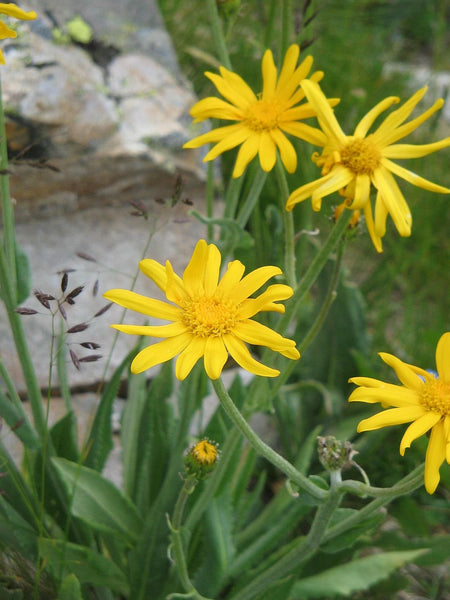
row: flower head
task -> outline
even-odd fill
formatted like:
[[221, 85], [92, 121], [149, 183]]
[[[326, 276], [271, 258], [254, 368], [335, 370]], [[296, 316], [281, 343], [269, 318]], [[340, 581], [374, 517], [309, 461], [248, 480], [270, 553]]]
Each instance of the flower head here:
[[[319, 212], [323, 197], [337, 191], [349, 200], [348, 209], [364, 211], [368, 231], [377, 250], [382, 251], [381, 239], [385, 234], [387, 214], [390, 214], [401, 236], [410, 236], [412, 219], [409, 208], [395, 180], [394, 174], [421, 188], [440, 193], [450, 193], [450, 189], [433, 183], [406, 169], [391, 160], [422, 157], [450, 145], [450, 137], [434, 143], [423, 145], [395, 144], [410, 133], [443, 106], [443, 100], [439, 99], [424, 114], [404, 123], [426, 92], [427, 88], [421, 89], [383, 121], [373, 133], [368, 134], [368, 130], [380, 114], [400, 99], [396, 97], [389, 97], [380, 102], [362, 118], [352, 136], [345, 135], [339, 125], [333, 111], [319, 86], [312, 81], [303, 81], [301, 85], [311, 106], [317, 111], [318, 120], [326, 139], [322, 145], [322, 154], [313, 154], [313, 161], [322, 168], [322, 177], [295, 190], [288, 199], [286, 209], [291, 210], [298, 203], [311, 197], [313, 209]], [[370, 200], [372, 185], [377, 191], [374, 215]]]
[[207, 477], [215, 467], [219, 459], [219, 452], [217, 444], [205, 439], [191, 446], [184, 458], [185, 468], [188, 476], [194, 477], [199, 480]]
[[450, 331], [441, 336], [436, 349], [437, 376], [430, 372], [406, 363], [390, 354], [380, 353], [382, 360], [394, 369], [402, 385], [389, 384], [372, 378], [358, 377], [349, 380], [359, 386], [349, 397], [349, 401], [359, 401], [369, 403], [380, 402], [385, 410], [360, 422], [358, 426], [358, 432], [374, 430], [387, 426], [411, 423], [404, 434], [400, 446], [401, 456], [414, 440], [431, 430], [425, 461], [425, 487], [429, 494], [434, 492], [440, 480], [439, 469], [445, 459], [450, 464]]
[[238, 260], [231, 261], [219, 282], [221, 256], [217, 247], [200, 239], [182, 277], [175, 274], [169, 260], [164, 266], [152, 259], [144, 259], [139, 264], [141, 271], [155, 282], [164, 293], [171, 304], [143, 296], [129, 290], [113, 289], [104, 294], [106, 298], [120, 305], [148, 316], [166, 320], [172, 323], [158, 326], [112, 325], [121, 332], [167, 339], [143, 349], [134, 359], [131, 366], [132, 372], [139, 373], [179, 355], [176, 364], [176, 378], [184, 380], [202, 356], [207, 374], [211, 379], [219, 378], [229, 353], [241, 367], [254, 374], [271, 377], [279, 375], [279, 371], [262, 364], [252, 357], [245, 343], [265, 346], [291, 359], [297, 360], [300, 356], [293, 341], [285, 338], [269, 328], [251, 319], [260, 311], [284, 312], [284, 306], [277, 303], [290, 297], [293, 293], [292, 287], [282, 284], [271, 285], [256, 298], [249, 297], [272, 277], [281, 274], [281, 270], [274, 266], [260, 267], [244, 277], [245, 266]]
[[[13, 17], [17, 19], [24, 20], [32, 20], [36, 19], [37, 15], [34, 11], [26, 12], [17, 7], [15, 4], [9, 3], [0, 3], [0, 14], [2, 14]], [[11, 38], [16, 38], [17, 34], [14, 30], [10, 29], [6, 24], [0, 21], [0, 39]], [[0, 49], [0, 63], [5, 65], [5, 60], [2, 52]]]
[[[261, 94], [256, 95], [240, 76], [221, 66], [219, 75], [207, 72], [206, 76], [212, 81], [225, 100], [214, 97], [208, 97], [195, 104], [191, 110], [191, 114], [197, 122], [210, 118], [215, 118], [237, 122], [214, 130], [197, 137], [185, 144], [184, 148], [196, 148], [211, 142], [216, 144], [208, 153], [204, 160], [212, 160], [225, 151], [240, 145], [232, 177], [240, 177], [251, 160], [258, 154], [262, 169], [268, 173], [275, 165], [277, 147], [286, 170], [291, 173], [295, 171], [297, 164], [297, 157], [294, 147], [285, 134], [289, 134], [317, 145], [325, 144], [326, 138], [322, 132], [301, 122], [303, 119], [317, 115], [309, 103], [298, 104], [303, 100], [305, 95], [299, 85], [309, 74], [314, 59], [308, 55], [298, 67], [297, 63], [300, 50], [298, 45], [292, 45], [286, 53], [281, 71], [278, 77], [271, 50], [267, 50], [263, 56], [262, 65], [263, 88]], [[319, 70], [311, 75], [311, 81], [319, 81], [324, 75]], [[329, 100], [332, 105], [336, 104], [337, 100]]]

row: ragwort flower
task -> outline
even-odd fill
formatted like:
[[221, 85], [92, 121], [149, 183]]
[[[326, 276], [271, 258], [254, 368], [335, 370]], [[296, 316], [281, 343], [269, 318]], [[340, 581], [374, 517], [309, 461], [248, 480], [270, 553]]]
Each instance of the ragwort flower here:
[[[34, 11], [26, 12], [22, 10], [12, 3], [0, 3], [0, 14], [10, 16], [22, 20], [32, 20], [36, 19], [37, 15]], [[16, 38], [17, 34], [14, 30], [9, 28], [6, 24], [0, 21], [0, 39], [11, 38]], [[5, 60], [2, 52], [0, 49], [0, 63], [5, 65]]]
[[[284, 133], [289, 134], [317, 145], [325, 144], [326, 138], [322, 131], [300, 122], [317, 114], [308, 102], [298, 105], [306, 96], [298, 84], [309, 75], [313, 61], [312, 56], [307, 56], [297, 68], [297, 63], [300, 50], [298, 45], [291, 45], [286, 54], [278, 80], [272, 52], [268, 49], [263, 56], [262, 65], [263, 89], [261, 94], [256, 95], [241, 77], [223, 67], [220, 68], [220, 75], [206, 72], [206, 76], [212, 81], [220, 93], [227, 101], [214, 97], [208, 97], [195, 104], [191, 110], [195, 123], [212, 117], [236, 122], [236, 123], [215, 129], [197, 137], [185, 144], [183, 148], [196, 148], [209, 143], [216, 143], [203, 160], [212, 160], [222, 153], [240, 145], [233, 172], [233, 177], [240, 177], [251, 160], [258, 154], [261, 167], [266, 172], [271, 171], [275, 164], [277, 147], [286, 170], [291, 173], [295, 171], [297, 164], [297, 157], [295, 149]], [[317, 71], [310, 75], [311, 81], [320, 81], [324, 73]], [[333, 106], [338, 100], [329, 100]]]
[[[380, 102], [363, 117], [352, 135], [345, 135], [339, 125], [333, 111], [319, 86], [312, 81], [303, 81], [301, 85], [311, 106], [317, 111], [318, 120], [326, 139], [325, 143], [319, 145], [323, 147], [322, 154], [313, 154], [313, 161], [322, 168], [322, 177], [295, 190], [288, 199], [286, 209], [291, 211], [297, 203], [311, 197], [313, 209], [319, 212], [323, 197], [337, 191], [347, 198], [347, 205], [351, 210], [364, 210], [368, 231], [377, 250], [382, 251], [381, 239], [385, 234], [387, 214], [390, 214], [401, 236], [410, 236], [412, 221], [410, 210], [395, 180], [396, 175], [421, 188], [440, 193], [450, 193], [450, 189], [433, 183], [397, 164], [390, 159], [420, 158], [450, 145], [450, 137], [431, 144], [419, 145], [394, 143], [409, 134], [441, 108], [444, 102], [440, 99], [421, 115], [405, 123], [410, 114], [427, 91], [426, 87], [418, 91], [398, 109], [391, 113], [372, 134], [368, 134], [369, 129], [380, 114], [400, 99], [396, 97], [389, 97]], [[378, 191], [373, 215], [370, 199], [371, 185]]]
[[129, 290], [113, 289], [104, 294], [106, 298], [120, 305], [148, 316], [171, 321], [170, 324], [156, 326], [148, 325], [111, 325], [124, 333], [150, 336], [165, 339], [144, 349], [134, 358], [131, 367], [132, 373], [139, 373], [179, 355], [176, 364], [176, 377], [181, 380], [185, 379], [199, 359], [203, 357], [206, 373], [212, 379], [219, 378], [229, 354], [246, 370], [257, 375], [272, 377], [278, 375], [279, 371], [262, 364], [252, 357], [245, 343], [265, 346], [291, 359], [296, 359], [300, 356], [293, 341], [285, 338], [269, 328], [251, 319], [260, 311], [284, 312], [284, 306], [277, 303], [290, 297], [293, 293], [292, 287], [282, 284], [271, 285], [255, 299], [249, 297], [272, 277], [282, 273], [277, 266], [266, 266], [255, 270], [244, 277], [245, 266], [238, 260], [231, 261], [219, 282], [221, 256], [217, 247], [200, 239], [181, 278], [175, 274], [169, 260], [164, 266], [152, 259], [144, 259], [139, 264], [141, 271], [156, 283], [172, 304], [143, 296]]
[[374, 430], [387, 426], [411, 423], [404, 434], [400, 446], [401, 456], [414, 440], [431, 430], [425, 461], [425, 487], [429, 494], [434, 492], [440, 480], [439, 469], [445, 459], [450, 464], [450, 331], [441, 336], [436, 349], [436, 357], [437, 375], [404, 362], [390, 354], [380, 353], [382, 360], [395, 370], [402, 386], [386, 383], [375, 379], [363, 377], [354, 377], [349, 380], [359, 386], [349, 397], [349, 401], [359, 401], [369, 403], [380, 402], [385, 410], [360, 422], [357, 428], [358, 432]]

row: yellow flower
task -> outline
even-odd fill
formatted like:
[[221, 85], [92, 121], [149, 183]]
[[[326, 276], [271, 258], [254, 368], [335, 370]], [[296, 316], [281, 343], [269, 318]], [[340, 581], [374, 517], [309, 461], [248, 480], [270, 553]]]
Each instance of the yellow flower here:
[[281, 274], [281, 270], [274, 266], [261, 267], [243, 277], [245, 267], [239, 260], [232, 261], [219, 282], [221, 256], [217, 247], [200, 239], [181, 278], [175, 274], [169, 260], [164, 266], [152, 259], [144, 259], [139, 264], [141, 271], [156, 283], [172, 304], [143, 296], [127, 290], [116, 289], [108, 291], [104, 296], [115, 303], [148, 316], [171, 321], [170, 324], [157, 326], [113, 325], [117, 330], [131, 334], [144, 335], [167, 339], [143, 349], [134, 359], [131, 366], [132, 372], [139, 373], [179, 355], [176, 364], [176, 378], [184, 380], [202, 356], [207, 374], [211, 379], [219, 378], [229, 353], [241, 367], [254, 374], [271, 377], [279, 375], [279, 371], [262, 364], [252, 357], [245, 343], [265, 346], [291, 359], [298, 359], [300, 355], [295, 347], [295, 342], [284, 337], [250, 318], [262, 311], [284, 312], [284, 306], [276, 303], [290, 297], [294, 292], [289, 286], [281, 284], [271, 285], [255, 299], [249, 297], [272, 277]]
[[197, 479], [203, 479], [207, 477], [215, 467], [219, 458], [219, 453], [217, 444], [205, 439], [204, 439], [191, 447], [184, 458], [185, 469], [188, 475]]
[[[24, 20], [31, 20], [36, 19], [37, 15], [34, 11], [26, 12], [18, 8], [15, 4], [9, 3], [0, 3], [0, 14], [2, 14], [13, 17], [17, 19]], [[11, 38], [16, 38], [17, 34], [14, 30], [10, 29], [6, 24], [0, 21], [0, 39]], [[5, 65], [5, 60], [2, 52], [0, 49], [0, 63]]]
[[[215, 118], [238, 122], [233, 124], [218, 128], [197, 137], [185, 144], [183, 148], [196, 148], [211, 142], [216, 144], [207, 154], [204, 161], [212, 160], [222, 153], [240, 145], [232, 176], [236, 178], [242, 175], [249, 162], [258, 154], [262, 169], [267, 172], [271, 171], [275, 164], [277, 147], [287, 172], [295, 172], [297, 165], [297, 156], [294, 147], [285, 135], [289, 134], [317, 145], [323, 145], [326, 141], [324, 133], [299, 121], [317, 114], [308, 102], [298, 106], [305, 96], [298, 84], [308, 76], [314, 59], [308, 55], [297, 68], [297, 63], [300, 50], [298, 45], [292, 45], [287, 51], [279, 77], [274, 62], [272, 52], [268, 49], [263, 56], [262, 65], [263, 89], [261, 94], [256, 95], [240, 76], [221, 66], [219, 75], [208, 72], [204, 73], [214, 84], [219, 92], [227, 101], [214, 97], [209, 97], [199, 101], [190, 111], [196, 122], [211, 118]], [[318, 71], [311, 75], [311, 81], [320, 81], [324, 74]], [[329, 100], [333, 106], [338, 100]]]
[[410, 423], [401, 441], [400, 452], [402, 456], [414, 440], [431, 430], [425, 461], [425, 487], [429, 494], [434, 492], [440, 480], [439, 469], [445, 459], [450, 464], [450, 331], [441, 336], [436, 349], [436, 358], [437, 376], [427, 371], [404, 362], [390, 354], [380, 353], [382, 360], [395, 370], [402, 386], [382, 382], [372, 378], [358, 377], [349, 380], [359, 386], [349, 397], [349, 401], [359, 401], [369, 403], [381, 402], [384, 408], [392, 407], [362, 421], [358, 425], [358, 432], [374, 430], [387, 426]]
[[[313, 154], [313, 161], [322, 168], [322, 177], [295, 190], [287, 201], [286, 210], [291, 210], [298, 203], [311, 197], [313, 209], [319, 212], [323, 197], [337, 191], [350, 200], [349, 209], [364, 211], [368, 231], [377, 250], [382, 251], [381, 239], [385, 233], [387, 214], [390, 214], [401, 236], [410, 236], [412, 219], [409, 208], [393, 176], [396, 175], [417, 186], [437, 193], [450, 193], [450, 189], [433, 183], [397, 164], [390, 159], [418, 158], [449, 146], [450, 137], [434, 143], [424, 145], [402, 144], [394, 143], [409, 134], [443, 106], [443, 100], [439, 99], [424, 114], [404, 123], [426, 92], [426, 87], [418, 91], [398, 109], [390, 114], [373, 133], [368, 134], [368, 130], [380, 114], [400, 99], [396, 97], [389, 97], [380, 102], [365, 115], [356, 127], [353, 135], [348, 136], [343, 133], [326, 98], [318, 85], [314, 82], [304, 81], [301, 85], [311, 106], [317, 111], [318, 120], [327, 141], [318, 145], [323, 147], [322, 154]], [[371, 185], [377, 190], [374, 216], [370, 200]]]

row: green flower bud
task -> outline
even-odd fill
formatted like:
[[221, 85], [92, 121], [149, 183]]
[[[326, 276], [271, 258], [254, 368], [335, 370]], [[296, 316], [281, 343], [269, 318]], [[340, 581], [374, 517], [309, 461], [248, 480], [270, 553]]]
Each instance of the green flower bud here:
[[217, 444], [205, 439], [192, 446], [184, 457], [184, 462], [187, 475], [196, 479], [199, 480], [206, 478], [212, 471], [215, 467], [219, 458], [219, 453]]

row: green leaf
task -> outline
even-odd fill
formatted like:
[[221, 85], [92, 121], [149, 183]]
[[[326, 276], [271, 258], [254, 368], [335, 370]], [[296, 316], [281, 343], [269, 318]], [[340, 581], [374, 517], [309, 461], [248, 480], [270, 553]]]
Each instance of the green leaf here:
[[19, 399], [15, 402], [0, 390], [0, 414], [9, 427], [13, 430], [14, 434], [20, 439], [24, 446], [30, 449], [36, 449], [40, 447], [40, 441], [29, 421], [28, 417]]
[[70, 574], [66, 576], [62, 583], [59, 591], [57, 600], [83, 600], [80, 583], [77, 578], [74, 574]]
[[367, 589], [386, 578], [393, 572], [406, 563], [410, 563], [425, 553], [427, 549], [409, 551], [391, 552], [376, 554], [331, 568], [316, 575], [304, 579], [296, 583], [290, 596], [290, 600], [305, 600], [311, 598], [342, 596], [346, 597], [357, 592]]
[[6, 547], [24, 556], [33, 563], [36, 556], [38, 534], [33, 528], [14, 508], [5, 498], [3, 495], [0, 495], [0, 547]]
[[266, 590], [263, 592], [259, 598], [259, 600], [286, 600], [289, 596], [289, 594], [295, 582], [295, 580], [292, 576], [288, 576], [280, 581], [278, 581], [268, 586]]
[[72, 514], [85, 522], [94, 530], [114, 533], [130, 543], [134, 542], [141, 532], [143, 522], [135, 506], [130, 499], [126, 496], [111, 482], [102, 477], [98, 472], [61, 458], [53, 458], [52, 462], [67, 487], [69, 495], [73, 495], [71, 508]]
[[29, 297], [32, 284], [32, 274], [30, 265], [27, 254], [25, 252], [16, 242], [15, 247], [16, 274], [17, 282], [17, 304], [19, 305]]
[[[321, 551], [328, 553], [335, 553], [353, 546], [360, 536], [377, 528], [385, 519], [385, 514], [381, 513], [373, 514], [356, 526], [335, 537], [321, 547]], [[335, 511], [330, 522], [330, 527], [332, 527], [353, 514], [359, 512], [353, 509], [342, 508]]]
[[[68, 542], [64, 540], [43, 538], [41, 542], [41, 555], [56, 573], [60, 573], [61, 569], [64, 574], [72, 574], [79, 583], [107, 587], [111, 590], [127, 595], [128, 585], [124, 572], [107, 557], [96, 552], [88, 547]], [[75, 585], [72, 579], [72, 591]]]
[[55, 450], [57, 456], [76, 462], [79, 456], [77, 444], [77, 420], [74, 412], [70, 411], [52, 426], [50, 433]]
[[92, 468], [100, 472], [103, 468], [107, 458], [114, 445], [113, 440], [111, 422], [111, 416], [113, 407], [113, 403], [116, 397], [123, 371], [126, 368], [135, 352], [134, 348], [125, 358], [117, 368], [109, 381], [102, 394], [100, 402], [95, 415], [86, 445], [88, 449], [88, 453], [84, 462], [84, 466]]

